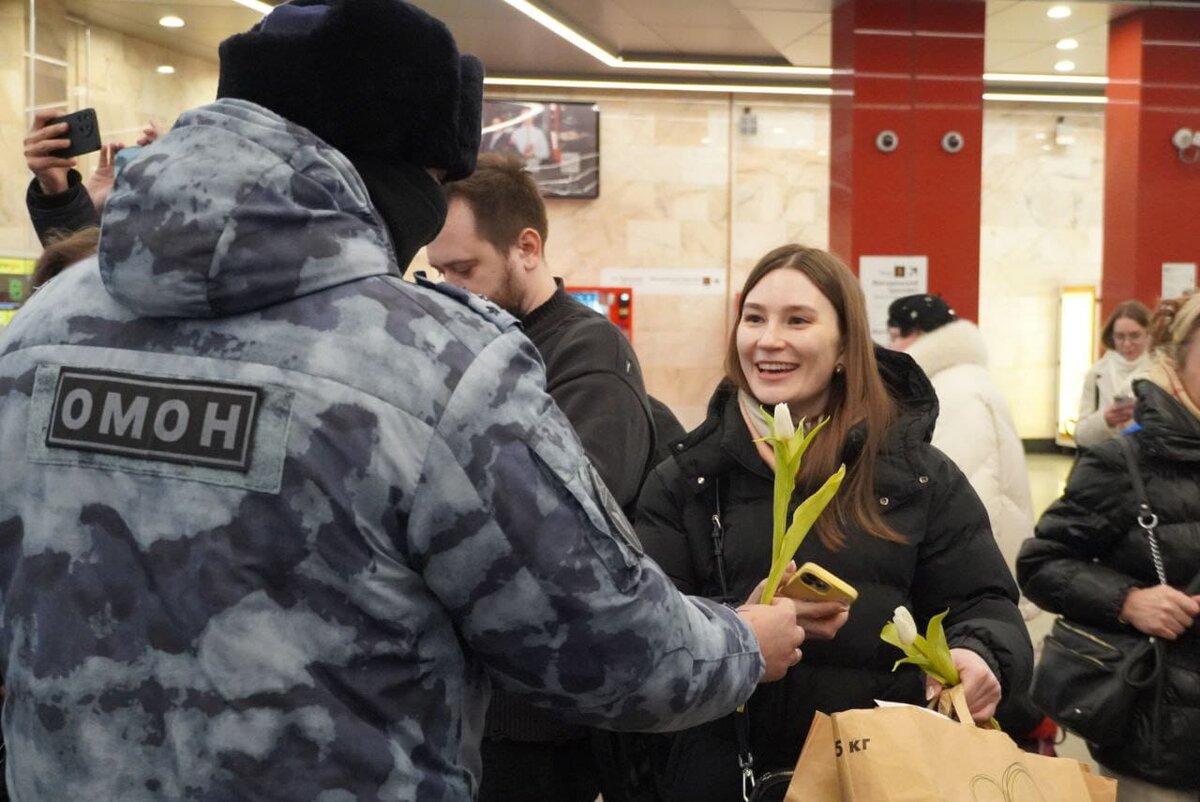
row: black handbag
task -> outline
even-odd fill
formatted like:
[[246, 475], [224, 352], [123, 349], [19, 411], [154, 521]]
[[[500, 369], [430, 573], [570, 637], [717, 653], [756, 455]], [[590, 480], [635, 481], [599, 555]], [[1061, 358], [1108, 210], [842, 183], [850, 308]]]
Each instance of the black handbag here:
[[[1060, 616], [1044, 642], [1041, 658], [1035, 670], [1030, 693], [1033, 702], [1064, 728], [1097, 745], [1110, 747], [1123, 741], [1135, 706], [1148, 692], [1160, 697], [1165, 668], [1165, 643], [1129, 627], [1117, 630], [1082, 624]], [[1160, 583], [1166, 584], [1165, 572], [1155, 531], [1158, 521], [1150, 507], [1131, 444], [1123, 437], [1121, 443], [1139, 504], [1137, 521], [1148, 539], [1155, 570]]]

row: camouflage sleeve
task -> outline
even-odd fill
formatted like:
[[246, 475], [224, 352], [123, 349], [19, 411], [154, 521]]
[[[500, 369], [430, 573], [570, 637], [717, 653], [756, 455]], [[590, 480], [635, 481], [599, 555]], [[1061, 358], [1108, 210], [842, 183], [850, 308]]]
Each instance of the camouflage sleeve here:
[[456, 387], [425, 458], [408, 525], [410, 559], [453, 618], [468, 648], [500, 686], [568, 719], [605, 728], [654, 731], [689, 727], [727, 714], [750, 695], [764, 668], [753, 634], [731, 610], [679, 594], [658, 567], [644, 556], [634, 534], [588, 462], [572, 428], [545, 391], [541, 364], [530, 342], [515, 331], [497, 339], [482, 352]]

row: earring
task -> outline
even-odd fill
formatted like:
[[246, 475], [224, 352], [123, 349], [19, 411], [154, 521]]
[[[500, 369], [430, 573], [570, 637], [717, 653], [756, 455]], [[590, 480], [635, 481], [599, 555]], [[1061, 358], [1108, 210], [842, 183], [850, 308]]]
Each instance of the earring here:
[[839, 375], [843, 374], [845, 370], [843, 363], [836, 363], [834, 370], [834, 374]]

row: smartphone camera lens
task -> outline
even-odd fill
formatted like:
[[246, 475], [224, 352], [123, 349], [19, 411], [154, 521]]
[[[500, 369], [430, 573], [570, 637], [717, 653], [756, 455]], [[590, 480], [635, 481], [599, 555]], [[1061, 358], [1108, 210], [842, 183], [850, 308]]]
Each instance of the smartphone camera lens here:
[[805, 574], [802, 580], [805, 584], [822, 593], [828, 592], [829, 588], [827, 583], [821, 579], [811, 574]]

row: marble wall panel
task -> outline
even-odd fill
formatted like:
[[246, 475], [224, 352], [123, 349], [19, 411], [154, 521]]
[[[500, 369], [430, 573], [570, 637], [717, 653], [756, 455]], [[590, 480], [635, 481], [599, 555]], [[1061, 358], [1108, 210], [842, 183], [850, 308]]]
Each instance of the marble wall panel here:
[[1104, 116], [1102, 109], [1070, 107], [1050, 108], [1037, 104], [1024, 105], [996, 104], [985, 108], [980, 273], [980, 327], [989, 349], [991, 372], [1009, 402], [1019, 434], [1024, 438], [1044, 439], [1054, 437], [1057, 391], [1058, 295], [1063, 286], [1100, 284], [1101, 271], [1104, 160], [1103, 143]]
[[0, 0], [0, 155], [0, 214], [0, 256], [33, 256], [36, 252], [29, 239], [32, 235], [24, 205], [24, 189], [29, 177], [21, 156], [26, 127], [24, 110], [27, 91], [27, 77], [24, 53], [27, 47], [26, 8], [20, 0]]

